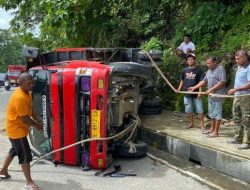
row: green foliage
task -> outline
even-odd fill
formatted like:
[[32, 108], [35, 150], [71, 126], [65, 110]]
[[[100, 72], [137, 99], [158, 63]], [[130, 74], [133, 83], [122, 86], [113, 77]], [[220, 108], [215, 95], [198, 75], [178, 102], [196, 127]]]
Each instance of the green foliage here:
[[175, 107], [174, 111], [179, 112], [184, 111], [184, 105], [183, 101], [184, 95], [182, 94], [177, 94], [175, 98]]
[[222, 3], [218, 1], [211, 2], [198, 2], [195, 7], [192, 11], [186, 12], [187, 16], [191, 16], [189, 18], [177, 25], [177, 29], [178, 33], [187, 33], [192, 36], [192, 40], [198, 44], [197, 48], [197, 52], [204, 52], [212, 50], [219, 47], [218, 40], [225, 34], [225, 30], [229, 27], [231, 22], [232, 16], [236, 12], [236, 8], [233, 6], [229, 6]]
[[44, 50], [45, 50], [47, 49], [43, 47], [42, 39], [38, 37], [34, 36], [34, 34], [30, 32], [27, 33], [19, 34], [18, 38], [21, 44], [32, 47], [36, 47], [43, 51]]
[[202, 102], [205, 115], [206, 114], [208, 113], [208, 96], [204, 95], [202, 95]]
[[140, 43], [152, 37], [157, 33], [161, 39], [171, 34], [175, 19], [175, 13], [183, 5], [177, 1], [171, 2], [167, 0], [157, 1], [146, 0], [142, 1], [134, 0], [130, 1], [110, 0], [105, 1], [99, 0], [94, 1], [90, 0], [79, 1], [75, 0], [57, 0], [53, 1], [43, 0], [24, 1], [8, 0], [1, 0], [0, 5], [7, 10], [14, 9], [19, 9], [15, 12], [15, 16], [12, 22], [12, 30], [18, 33], [26, 33], [34, 29], [37, 24], [40, 28], [40, 34], [39, 38], [43, 47], [49, 50], [61, 46], [75, 47], [78, 46], [113, 47], [121, 46], [130, 47], [138, 47]]
[[141, 1], [137, 0], [127, 1], [108, 0], [106, 1], [98, 0], [94, 1], [90, 0], [81, 1], [73, 0], [57, 0], [53, 1], [43, 0], [24, 1], [8, 0], [1, 0], [0, 6], [7, 10], [16, 9], [14, 18], [12, 21], [12, 30], [21, 34], [26, 34], [39, 24], [40, 29], [39, 44], [46, 50], [52, 49], [61, 46], [75, 47], [78, 46], [111, 47], [119, 46], [134, 47], [138, 47], [141, 43], [157, 36], [162, 41], [168, 41], [171, 45], [167, 44], [167, 48], [175, 48], [183, 39], [183, 34], [187, 33], [191, 34], [193, 40], [197, 46], [197, 53], [203, 53], [209, 51], [230, 51], [241, 47], [248, 48], [250, 44], [247, 38], [249, 34], [249, 20], [250, 4], [247, 0], [239, 1], [194, 1], [188, 0], [180, 1], [158, 0], [154, 1], [148, 0]]
[[[164, 55], [164, 62], [161, 66], [160, 68], [163, 73], [172, 84], [175, 88], [177, 88], [179, 84], [180, 74], [182, 71], [183, 67], [174, 56], [170, 56], [172, 55], [167, 53], [169, 52], [165, 52]], [[179, 98], [179, 95], [176, 96], [176, 93], [166, 84], [165, 80], [161, 77], [159, 77], [157, 81], [157, 88], [160, 93], [160, 95], [162, 99], [163, 106], [177, 111], [182, 110], [181, 105], [184, 102], [182, 101], [180, 102], [179, 100], [183, 98]]]
[[23, 63], [22, 50], [22, 46], [18, 40], [17, 36], [15, 36], [12, 34], [7, 30], [0, 30], [0, 71], [2, 72], [6, 72], [7, 70], [7, 66], [10, 64], [21, 64]]
[[141, 48], [147, 51], [154, 50], [162, 50], [163, 46], [163, 44], [158, 38], [154, 37], [153, 37], [148, 41], [147, 41], [141, 45]]
[[224, 98], [223, 105], [223, 110], [222, 108], [223, 112], [223, 117], [229, 119], [227, 118], [231, 118], [232, 117], [232, 113], [233, 99], [226, 98], [225, 100]]
[[[239, 16], [234, 19], [234, 25], [230, 28], [232, 29], [228, 30], [224, 37], [224, 38], [221, 43], [221, 47], [222, 51], [227, 52], [234, 52], [239, 49], [243, 48], [248, 49], [250, 48], [250, 42], [249, 38], [250, 32], [250, 25], [249, 27], [250, 19], [250, 13], [247, 12], [243, 10], [244, 14], [240, 14]], [[250, 8], [250, 4], [249, 2], [249, 6]]]

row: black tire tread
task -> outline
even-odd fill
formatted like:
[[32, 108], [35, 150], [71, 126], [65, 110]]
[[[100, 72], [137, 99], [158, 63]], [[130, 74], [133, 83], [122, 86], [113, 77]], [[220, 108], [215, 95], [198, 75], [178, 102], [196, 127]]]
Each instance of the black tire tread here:
[[112, 68], [112, 74], [118, 74], [134, 76], [141, 77], [147, 79], [151, 77], [152, 75], [152, 69], [150, 67], [140, 64], [133, 62], [114, 62], [109, 64]]
[[155, 97], [152, 99], [147, 99], [143, 100], [142, 105], [144, 106], [142, 107], [152, 108], [156, 108], [161, 107], [161, 98], [159, 97]]
[[139, 114], [142, 115], [158, 115], [162, 113], [162, 108], [161, 107], [151, 108], [141, 106], [139, 110]]

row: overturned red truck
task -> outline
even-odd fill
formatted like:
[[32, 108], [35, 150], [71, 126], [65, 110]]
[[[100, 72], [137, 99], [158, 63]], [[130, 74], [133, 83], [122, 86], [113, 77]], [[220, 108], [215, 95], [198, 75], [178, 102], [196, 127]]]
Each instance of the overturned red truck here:
[[[134, 118], [133, 115], [138, 115], [138, 109], [143, 100], [143, 96], [141, 89], [146, 83], [145, 81], [151, 77], [152, 73], [152, 68], [142, 64], [137, 63], [139, 49], [131, 48], [66, 48], [58, 49], [52, 52], [40, 54], [38, 49], [31, 49], [27, 48], [26, 54], [27, 66], [29, 73], [33, 76], [35, 83], [33, 90], [33, 106], [35, 111], [40, 114], [43, 122], [44, 132], [40, 133], [33, 128], [30, 132], [30, 136], [31, 142], [36, 151], [42, 155], [52, 151], [80, 141], [84, 139], [106, 137], [112, 136], [120, 132], [128, 127]], [[146, 155], [147, 149], [147, 145], [136, 140], [136, 130], [134, 135], [127, 134], [119, 140], [103, 141], [91, 141], [53, 154], [51, 159], [56, 162], [66, 164], [88, 166], [92, 168], [102, 169], [107, 168], [112, 159], [112, 155], [116, 154], [130, 157]], [[137, 149], [133, 152], [129, 151], [130, 145], [124, 142], [130, 136], [131, 141]]]

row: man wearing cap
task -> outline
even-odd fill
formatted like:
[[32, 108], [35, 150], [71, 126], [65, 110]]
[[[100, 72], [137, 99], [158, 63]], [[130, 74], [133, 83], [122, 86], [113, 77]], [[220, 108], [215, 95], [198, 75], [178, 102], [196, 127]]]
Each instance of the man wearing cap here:
[[[198, 84], [194, 86], [189, 88], [190, 91], [193, 91], [203, 86], [207, 85], [208, 88], [206, 92], [208, 95], [212, 93], [219, 94], [223, 94], [225, 93], [225, 89], [226, 75], [224, 68], [220, 65], [218, 63], [217, 59], [214, 57], [210, 57], [206, 60], [207, 64], [208, 70], [204, 79]], [[208, 96], [208, 112], [209, 116], [211, 119], [211, 128], [208, 130], [203, 132], [204, 134], [208, 134], [208, 137], [218, 137], [219, 135], [219, 129], [222, 117], [222, 98]]]
[[[188, 67], [184, 68], [181, 75], [180, 82], [177, 92], [177, 93], [183, 88], [184, 90], [188, 90], [188, 88], [196, 85], [203, 79], [203, 75], [201, 69], [196, 66], [196, 58], [195, 54], [191, 53], [187, 55], [187, 61]], [[189, 124], [188, 124], [186, 128], [192, 128], [194, 127], [193, 116], [193, 112], [192, 107], [193, 109], [193, 104], [194, 102], [196, 111], [199, 115], [201, 129], [204, 130], [204, 118], [202, 101], [200, 97], [200, 94], [186, 94], [184, 97], [185, 112], [188, 113]]]
[[181, 58], [184, 59], [186, 59], [188, 53], [195, 53], [195, 46], [193, 42], [191, 42], [191, 40], [190, 35], [186, 34], [184, 36], [184, 40], [179, 46], [176, 50], [176, 55]]

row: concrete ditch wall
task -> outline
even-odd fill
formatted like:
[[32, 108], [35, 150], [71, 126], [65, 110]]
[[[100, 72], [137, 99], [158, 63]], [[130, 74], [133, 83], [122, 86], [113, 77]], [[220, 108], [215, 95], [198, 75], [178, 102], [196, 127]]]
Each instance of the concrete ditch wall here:
[[173, 137], [148, 129], [141, 127], [138, 131], [138, 139], [146, 143], [151, 146], [174, 155], [181, 158], [188, 160], [193, 161], [201, 165], [215, 170], [224, 174], [235, 178], [250, 184], [250, 160], [244, 158], [233, 156], [227, 153], [220, 151], [214, 150], [210, 148], [198, 145]]

